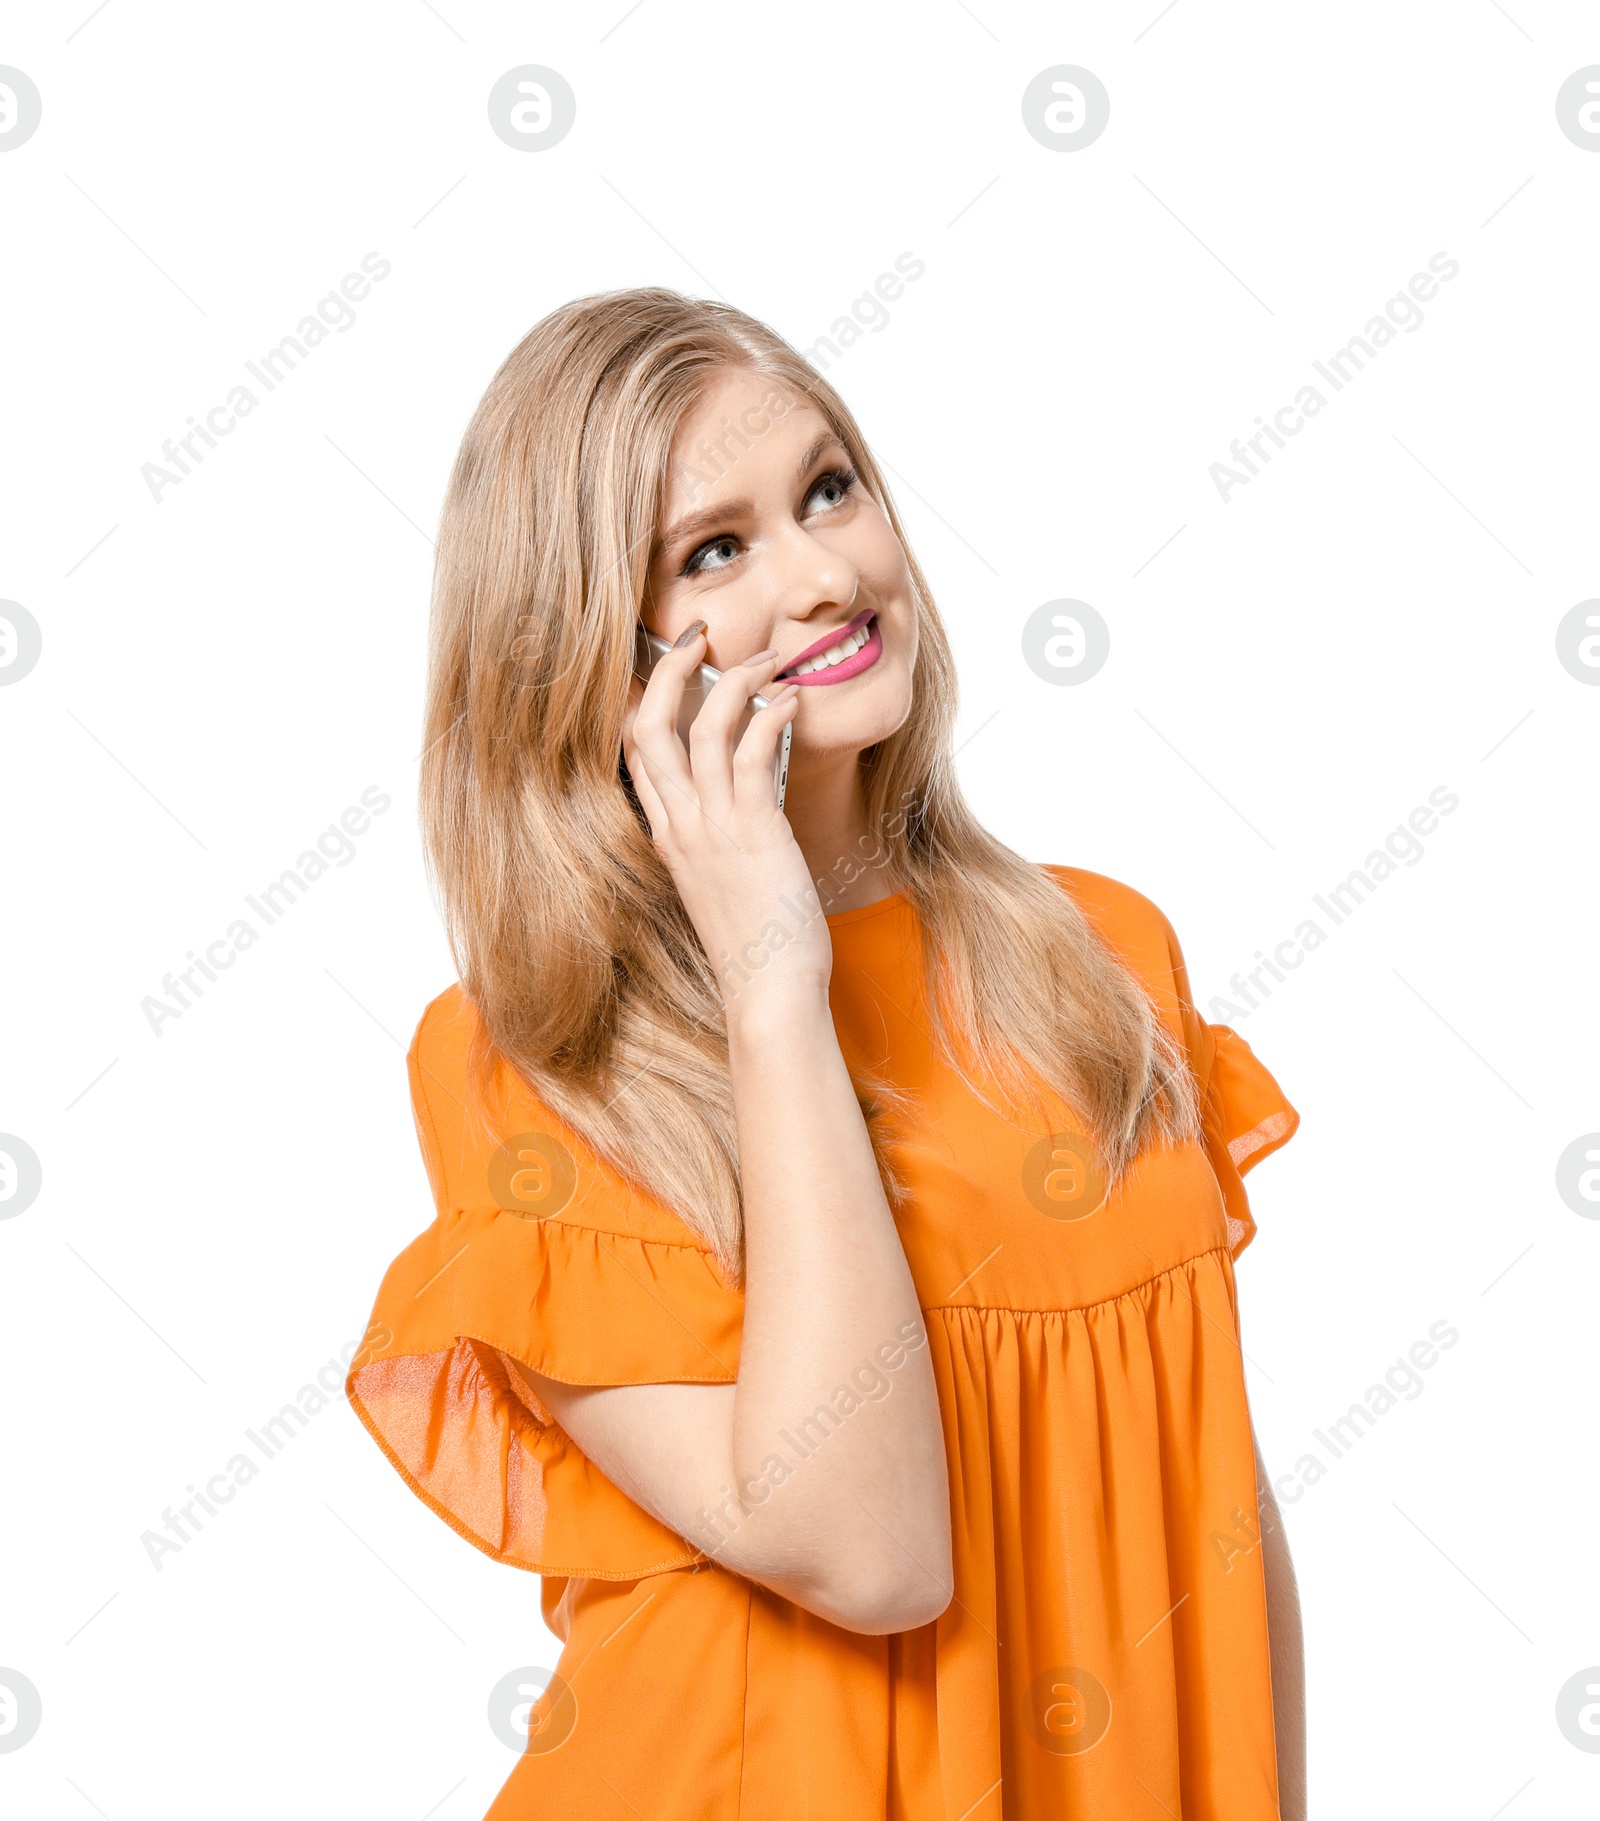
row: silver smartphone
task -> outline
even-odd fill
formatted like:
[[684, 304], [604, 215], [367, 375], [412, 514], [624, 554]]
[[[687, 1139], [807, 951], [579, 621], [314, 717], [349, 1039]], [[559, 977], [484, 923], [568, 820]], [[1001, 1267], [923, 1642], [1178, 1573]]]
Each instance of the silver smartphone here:
[[[690, 728], [711, 689], [723, 673], [703, 663], [686, 681], [678, 721], [678, 732], [687, 745]], [[646, 683], [658, 662], [672, 647], [669, 643], [640, 625], [636, 633], [635, 674]], [[773, 775], [778, 809], [784, 806], [791, 745], [792, 723], [783, 728], [774, 765]], [[767, 697], [757, 694], [750, 699], [735, 731], [734, 744], [742, 738], [755, 712], [770, 706]]]

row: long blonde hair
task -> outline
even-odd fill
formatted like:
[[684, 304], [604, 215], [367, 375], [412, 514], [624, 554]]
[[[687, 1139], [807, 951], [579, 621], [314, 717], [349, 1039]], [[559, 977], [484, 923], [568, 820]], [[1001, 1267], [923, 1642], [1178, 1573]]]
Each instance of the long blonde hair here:
[[[750, 369], [812, 401], [840, 437], [861, 479], [907, 545], [887, 488], [854, 419], [832, 386], [769, 328], [734, 308], [651, 287], [576, 300], [543, 319], [504, 361], [472, 418], [451, 477], [437, 549], [421, 802], [425, 842], [464, 989], [479, 1015], [481, 1065], [502, 1057], [594, 1152], [685, 1221], [736, 1276], [742, 1254], [742, 1204], [721, 987], [652, 841], [619, 759], [634, 642], [675, 430], [716, 373]], [[914, 909], [923, 932], [928, 1014], [941, 1053], [1014, 1108], [1042, 1109], [1049, 1092], [1077, 1111], [1112, 1183], [1146, 1144], [1197, 1135], [1194, 1081], [1140, 985], [1104, 945], [1066, 891], [980, 828], [961, 796], [950, 752], [957, 697], [951, 654], [924, 576], [906, 545], [920, 632], [908, 721], [861, 758], [867, 810], [889, 879]], [[859, 1082], [882, 1163], [889, 1154], [881, 1095]]]

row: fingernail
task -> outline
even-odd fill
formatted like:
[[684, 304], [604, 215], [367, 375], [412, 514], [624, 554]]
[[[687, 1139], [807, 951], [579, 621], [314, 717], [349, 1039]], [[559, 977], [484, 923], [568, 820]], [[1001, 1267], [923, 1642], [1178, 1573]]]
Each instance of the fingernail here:
[[753, 654], [742, 662], [747, 667], [753, 667], [770, 660], [778, 655], [775, 647]]
[[706, 631], [707, 623], [703, 620], [695, 620], [674, 642], [674, 649], [683, 649], [690, 645]]

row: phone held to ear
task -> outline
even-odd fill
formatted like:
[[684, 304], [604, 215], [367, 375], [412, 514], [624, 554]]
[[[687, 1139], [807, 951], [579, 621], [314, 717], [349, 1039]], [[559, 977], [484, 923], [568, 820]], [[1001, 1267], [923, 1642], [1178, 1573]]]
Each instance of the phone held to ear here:
[[[678, 721], [678, 732], [687, 744], [690, 728], [710, 692], [723, 673], [703, 663], [686, 681]], [[635, 674], [646, 683], [660, 659], [672, 648], [670, 644], [640, 625], [636, 633]], [[785, 799], [793, 723], [783, 729], [774, 765], [773, 776], [778, 809], [782, 810]], [[755, 712], [770, 706], [767, 698], [758, 693], [749, 700], [735, 730], [734, 743], [742, 738]]]

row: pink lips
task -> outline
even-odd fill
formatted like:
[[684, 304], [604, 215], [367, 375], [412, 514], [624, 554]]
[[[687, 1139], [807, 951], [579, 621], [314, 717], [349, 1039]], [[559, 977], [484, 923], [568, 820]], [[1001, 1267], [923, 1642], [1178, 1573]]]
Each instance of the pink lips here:
[[[873, 610], [867, 609], [845, 626], [836, 629], [814, 645], [797, 654], [776, 680], [783, 683], [794, 683], [797, 687], [823, 686], [848, 680], [873, 666], [883, 654], [883, 643]], [[851, 633], [869, 623], [873, 622], [869, 637], [861, 648], [839, 663], [799, 676], [789, 674], [797, 664], [807, 661], [830, 649]]]

